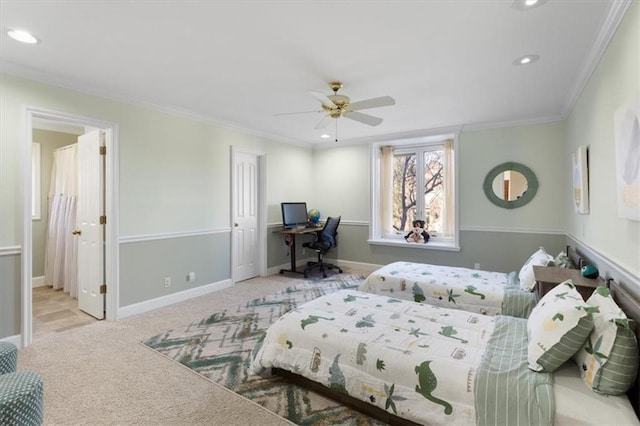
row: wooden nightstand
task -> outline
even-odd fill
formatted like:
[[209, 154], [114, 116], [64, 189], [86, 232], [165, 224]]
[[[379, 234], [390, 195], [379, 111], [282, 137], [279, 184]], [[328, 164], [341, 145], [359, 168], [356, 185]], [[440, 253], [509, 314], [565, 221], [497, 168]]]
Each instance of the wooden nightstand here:
[[576, 288], [585, 301], [590, 297], [596, 287], [604, 284], [599, 278], [587, 278], [583, 277], [580, 270], [576, 269], [555, 267], [533, 266], [534, 277], [536, 281], [535, 291], [539, 299], [543, 297], [546, 293], [557, 285], [569, 279], [571, 279]]

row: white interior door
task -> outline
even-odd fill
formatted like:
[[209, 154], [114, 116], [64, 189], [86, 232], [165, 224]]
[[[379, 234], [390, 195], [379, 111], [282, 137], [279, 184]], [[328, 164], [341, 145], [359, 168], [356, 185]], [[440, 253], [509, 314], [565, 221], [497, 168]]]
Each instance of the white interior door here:
[[100, 147], [104, 146], [104, 132], [100, 130], [95, 130], [78, 137], [78, 193], [77, 210], [78, 254], [78, 294], [79, 308], [85, 312], [99, 319], [104, 319], [104, 295], [100, 290], [105, 281], [104, 276], [104, 225], [100, 223], [100, 219], [104, 212], [104, 158], [100, 151]]
[[257, 259], [258, 231], [258, 156], [251, 154], [237, 151], [234, 156], [234, 186], [233, 190], [235, 195], [233, 210], [233, 246], [234, 272], [233, 276], [235, 281], [242, 281], [259, 275], [259, 267]]

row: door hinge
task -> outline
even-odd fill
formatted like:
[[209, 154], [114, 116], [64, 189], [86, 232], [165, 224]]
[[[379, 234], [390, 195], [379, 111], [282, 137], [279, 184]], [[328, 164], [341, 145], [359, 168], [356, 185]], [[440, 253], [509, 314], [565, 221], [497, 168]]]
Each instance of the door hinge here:
[[106, 216], [102, 215], [104, 216], [100, 216], [99, 224], [103, 225], [107, 223], [107, 219]]
[[102, 284], [100, 287], [100, 294], [106, 294], [107, 290], [107, 288], [106, 284]]
[[99, 151], [100, 149], [100, 155], [106, 155], [106, 146], [100, 146]]

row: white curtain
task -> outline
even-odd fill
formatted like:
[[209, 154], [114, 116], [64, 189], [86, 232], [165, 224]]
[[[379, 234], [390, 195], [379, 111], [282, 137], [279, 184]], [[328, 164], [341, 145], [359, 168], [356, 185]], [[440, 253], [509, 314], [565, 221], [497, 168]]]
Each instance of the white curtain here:
[[445, 236], [450, 237], [454, 236], [455, 210], [454, 199], [453, 194], [455, 193], [454, 188], [455, 182], [454, 177], [455, 173], [454, 166], [454, 153], [453, 140], [446, 140], [444, 144], [444, 187], [445, 191], [444, 196], [445, 204], [444, 208], [445, 214], [442, 232]]
[[55, 150], [51, 179], [51, 183], [48, 195], [49, 205], [49, 219], [45, 252], [45, 282], [56, 290], [61, 288], [76, 299], [78, 291], [77, 278], [77, 238], [72, 233], [76, 228], [77, 184], [77, 144]]
[[381, 219], [382, 234], [385, 236], [391, 235], [393, 231], [393, 219], [392, 215], [393, 201], [393, 168], [394, 148], [391, 146], [385, 146], [381, 148], [381, 161], [380, 165], [381, 171], [380, 183]]

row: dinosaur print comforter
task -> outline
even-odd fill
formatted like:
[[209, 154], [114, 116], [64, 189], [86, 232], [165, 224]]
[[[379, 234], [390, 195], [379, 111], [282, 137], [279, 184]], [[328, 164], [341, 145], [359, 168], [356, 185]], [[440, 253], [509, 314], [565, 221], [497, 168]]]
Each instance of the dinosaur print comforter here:
[[382, 267], [371, 273], [359, 287], [360, 291], [377, 294], [439, 306], [490, 315], [503, 314], [523, 318], [527, 318], [536, 302], [535, 294], [520, 289], [516, 272], [507, 273], [478, 270], [466, 268], [398, 261]]
[[251, 371], [259, 375], [264, 369], [273, 367], [287, 370], [322, 384], [335, 391], [362, 400], [403, 418], [430, 425], [471, 424], [551, 424], [553, 419], [552, 377], [546, 373], [536, 373], [528, 369], [526, 320], [507, 316], [487, 316], [350, 290], [342, 290], [315, 299], [285, 314], [268, 329], [264, 339], [253, 349]]

